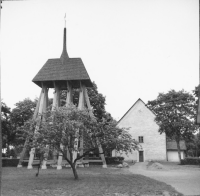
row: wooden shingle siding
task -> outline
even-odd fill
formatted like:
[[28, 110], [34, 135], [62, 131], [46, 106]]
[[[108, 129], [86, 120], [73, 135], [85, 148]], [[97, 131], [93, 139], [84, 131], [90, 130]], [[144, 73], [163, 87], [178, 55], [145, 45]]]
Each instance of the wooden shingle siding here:
[[33, 82], [40, 81], [59, 80], [79, 80], [90, 79], [88, 74], [85, 68], [81, 59], [79, 58], [69, 58], [66, 63], [67, 64], [62, 64], [61, 59], [49, 59], [45, 64], [40, 70], [37, 75], [33, 78]]

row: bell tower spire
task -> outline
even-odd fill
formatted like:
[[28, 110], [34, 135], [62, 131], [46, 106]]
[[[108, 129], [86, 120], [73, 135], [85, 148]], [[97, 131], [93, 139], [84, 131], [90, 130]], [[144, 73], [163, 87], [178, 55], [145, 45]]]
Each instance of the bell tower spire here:
[[66, 47], [66, 13], [64, 18], [65, 20], [64, 19], [65, 23], [64, 31], [63, 40], [63, 50], [60, 58], [61, 58], [62, 63], [64, 63], [66, 59], [67, 60], [69, 58]]

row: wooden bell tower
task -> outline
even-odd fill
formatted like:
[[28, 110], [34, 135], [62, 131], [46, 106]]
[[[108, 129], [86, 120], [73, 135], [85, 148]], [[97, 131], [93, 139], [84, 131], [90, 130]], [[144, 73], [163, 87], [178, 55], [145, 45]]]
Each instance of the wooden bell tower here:
[[[82, 61], [81, 58], [69, 58], [66, 47], [66, 26], [64, 29], [63, 46], [63, 50], [60, 58], [48, 59], [47, 61], [33, 79], [32, 81], [41, 88], [41, 92], [35, 111], [33, 118], [39, 120], [36, 126], [35, 131], [36, 133], [38, 129], [42, 120], [45, 120], [45, 116], [43, 115], [46, 111], [48, 106], [48, 92], [49, 88], [54, 88], [54, 94], [52, 110], [60, 106], [60, 90], [67, 90], [66, 105], [71, 104], [73, 101], [72, 93], [75, 88], [80, 88], [78, 108], [83, 110], [86, 105], [90, 115], [93, 115], [86, 87], [93, 87], [93, 85]], [[33, 159], [34, 159], [35, 150], [33, 147], [30, 152], [29, 162], [28, 165], [28, 169], [32, 168]], [[20, 160], [18, 166], [21, 167], [26, 148], [26, 141], [24, 146], [25, 146], [21, 154]], [[60, 154], [57, 163], [57, 169], [62, 169], [62, 154]], [[103, 164], [103, 168], [107, 167], [105, 160], [104, 154], [101, 154]], [[43, 160], [42, 169], [46, 169], [46, 161]], [[99, 143], [99, 152], [102, 153], [102, 148]], [[72, 158], [76, 159], [77, 153], [74, 153]], [[83, 147], [83, 141], [80, 141], [80, 146]], [[80, 153], [81, 156], [83, 154], [83, 150]]]

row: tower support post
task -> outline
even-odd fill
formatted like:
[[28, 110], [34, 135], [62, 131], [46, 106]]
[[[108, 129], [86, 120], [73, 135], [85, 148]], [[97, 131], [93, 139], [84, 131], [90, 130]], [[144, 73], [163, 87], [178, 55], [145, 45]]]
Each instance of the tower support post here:
[[28, 165], [27, 169], [32, 169], [33, 168], [32, 164], [34, 159], [35, 152], [35, 148], [31, 148], [31, 152], [30, 150], [29, 155], [30, 153]]
[[[22, 163], [26, 152], [27, 145], [29, 138], [26, 138], [23, 148], [23, 149], [20, 155], [20, 159], [17, 167], [20, 168], [22, 167]], [[40, 104], [42, 93], [42, 89], [40, 95], [40, 96], [37, 103], [36, 108], [34, 112], [33, 119], [35, 120], [37, 117]]]
[[[82, 110], [85, 108], [85, 103], [84, 90], [85, 86], [81, 84], [80, 89], [81, 91], [80, 92], [79, 105], [79, 109]], [[80, 153], [81, 157], [83, 154], [83, 138], [84, 137], [80, 138], [80, 150], [81, 148]]]
[[31, 148], [31, 152], [30, 150], [29, 155], [30, 153], [28, 165], [27, 169], [32, 169], [33, 168], [32, 164], [34, 159], [35, 152], [35, 148]]
[[[57, 164], [57, 170], [63, 169], [62, 168], [62, 162], [63, 156], [62, 152], [59, 152]], [[60, 147], [63, 151], [63, 146], [64, 145], [60, 144]]]
[[[90, 101], [88, 95], [87, 90], [84, 86], [83, 90], [84, 92], [84, 96], [86, 101], [87, 107], [89, 111], [90, 116], [92, 117], [93, 116], [92, 109], [91, 104], [90, 106]], [[102, 159], [103, 165], [102, 167], [105, 168], [107, 168], [107, 166], [104, 154], [103, 155], [103, 150], [101, 145], [97, 137], [96, 141], [97, 139], [97, 143], [101, 159]]]
[[72, 89], [72, 87], [69, 81], [67, 81], [67, 93], [66, 102], [66, 106], [70, 104], [73, 104]]
[[57, 154], [58, 154], [56, 149], [54, 147], [53, 154], [53, 162], [52, 167], [55, 167], [55, 164], [57, 168]]
[[[66, 102], [66, 106], [72, 104], [73, 104], [72, 89], [71, 83], [68, 81], [67, 82], [67, 93]], [[69, 151], [68, 146], [66, 150], [67, 152], [67, 157], [70, 161], [70, 158], [71, 160]], [[68, 140], [69, 142], [69, 137]]]
[[[45, 94], [46, 88], [44, 85], [42, 88], [42, 91], [40, 103], [37, 117], [38, 118], [38, 122], [35, 129], [35, 133], [38, 131], [42, 117], [43, 110], [44, 104]], [[34, 159], [35, 149], [36, 148], [32, 148], [30, 152], [30, 155], [27, 169], [31, 169], [33, 168], [32, 165]]]
[[18, 163], [17, 167], [20, 168], [22, 167], [22, 163], [25, 155], [27, 143], [28, 143], [28, 138], [26, 138], [22, 151], [20, 155], [19, 163]]
[[[83, 86], [81, 83], [80, 85], [79, 99], [78, 108], [79, 110], [83, 110], [84, 109], [84, 105], [85, 101], [84, 103], [84, 97]], [[78, 148], [79, 140], [76, 136], [74, 147], [74, 149], [75, 149], [73, 153], [73, 161], [77, 158], [77, 154]], [[83, 141], [81, 138], [80, 145], [83, 146]], [[79, 130], [77, 130], [76, 135], [78, 135]], [[84, 149], [81, 149], [82, 152], [80, 152], [80, 154], [83, 153], [83, 152], [82, 150]]]
[[54, 82], [54, 90], [55, 88], [54, 95], [52, 109], [53, 112], [55, 110], [55, 108], [60, 107], [60, 89], [58, 85]]
[[[44, 88], [44, 97], [43, 110], [42, 121], [45, 121], [46, 119], [46, 115], [48, 104], [48, 89], [46, 88]], [[45, 149], [44, 158], [42, 164], [41, 169], [47, 169], [47, 165], [46, 167], [49, 151], [49, 146], [47, 145]]]
[[[56, 110], [55, 109], [55, 108], [60, 107], [60, 88], [54, 81], [54, 87], [55, 89], [53, 101], [52, 111]], [[57, 167], [58, 170], [62, 169], [62, 159], [63, 157], [61, 152], [58, 152]], [[60, 148], [63, 149], [62, 143], [61, 145], [60, 143]]]

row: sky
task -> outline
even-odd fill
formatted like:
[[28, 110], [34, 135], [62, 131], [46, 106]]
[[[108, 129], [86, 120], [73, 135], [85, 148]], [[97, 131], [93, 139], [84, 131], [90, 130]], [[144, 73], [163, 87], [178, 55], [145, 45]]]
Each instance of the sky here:
[[[83, 0], [29, 0], [27, 1], [3, 1], [1, 13], [1, 98], [10, 108], [14, 108], [17, 102], [22, 101], [26, 98], [34, 99], [39, 96], [41, 89], [31, 81], [48, 59], [53, 58], [59, 58], [62, 52], [63, 41], [64, 16], [66, 12], [67, 44], [67, 50], [70, 58], [80, 57], [83, 61], [91, 80], [97, 84], [99, 93], [102, 93], [106, 98], [106, 110], [118, 121], [140, 97], [145, 103], [156, 98], [160, 92], [167, 92], [172, 89], [179, 91], [183, 89], [191, 93], [199, 83], [199, 0], [193, 0]], [[49, 97], [53, 97], [53, 89], [49, 93]]]

